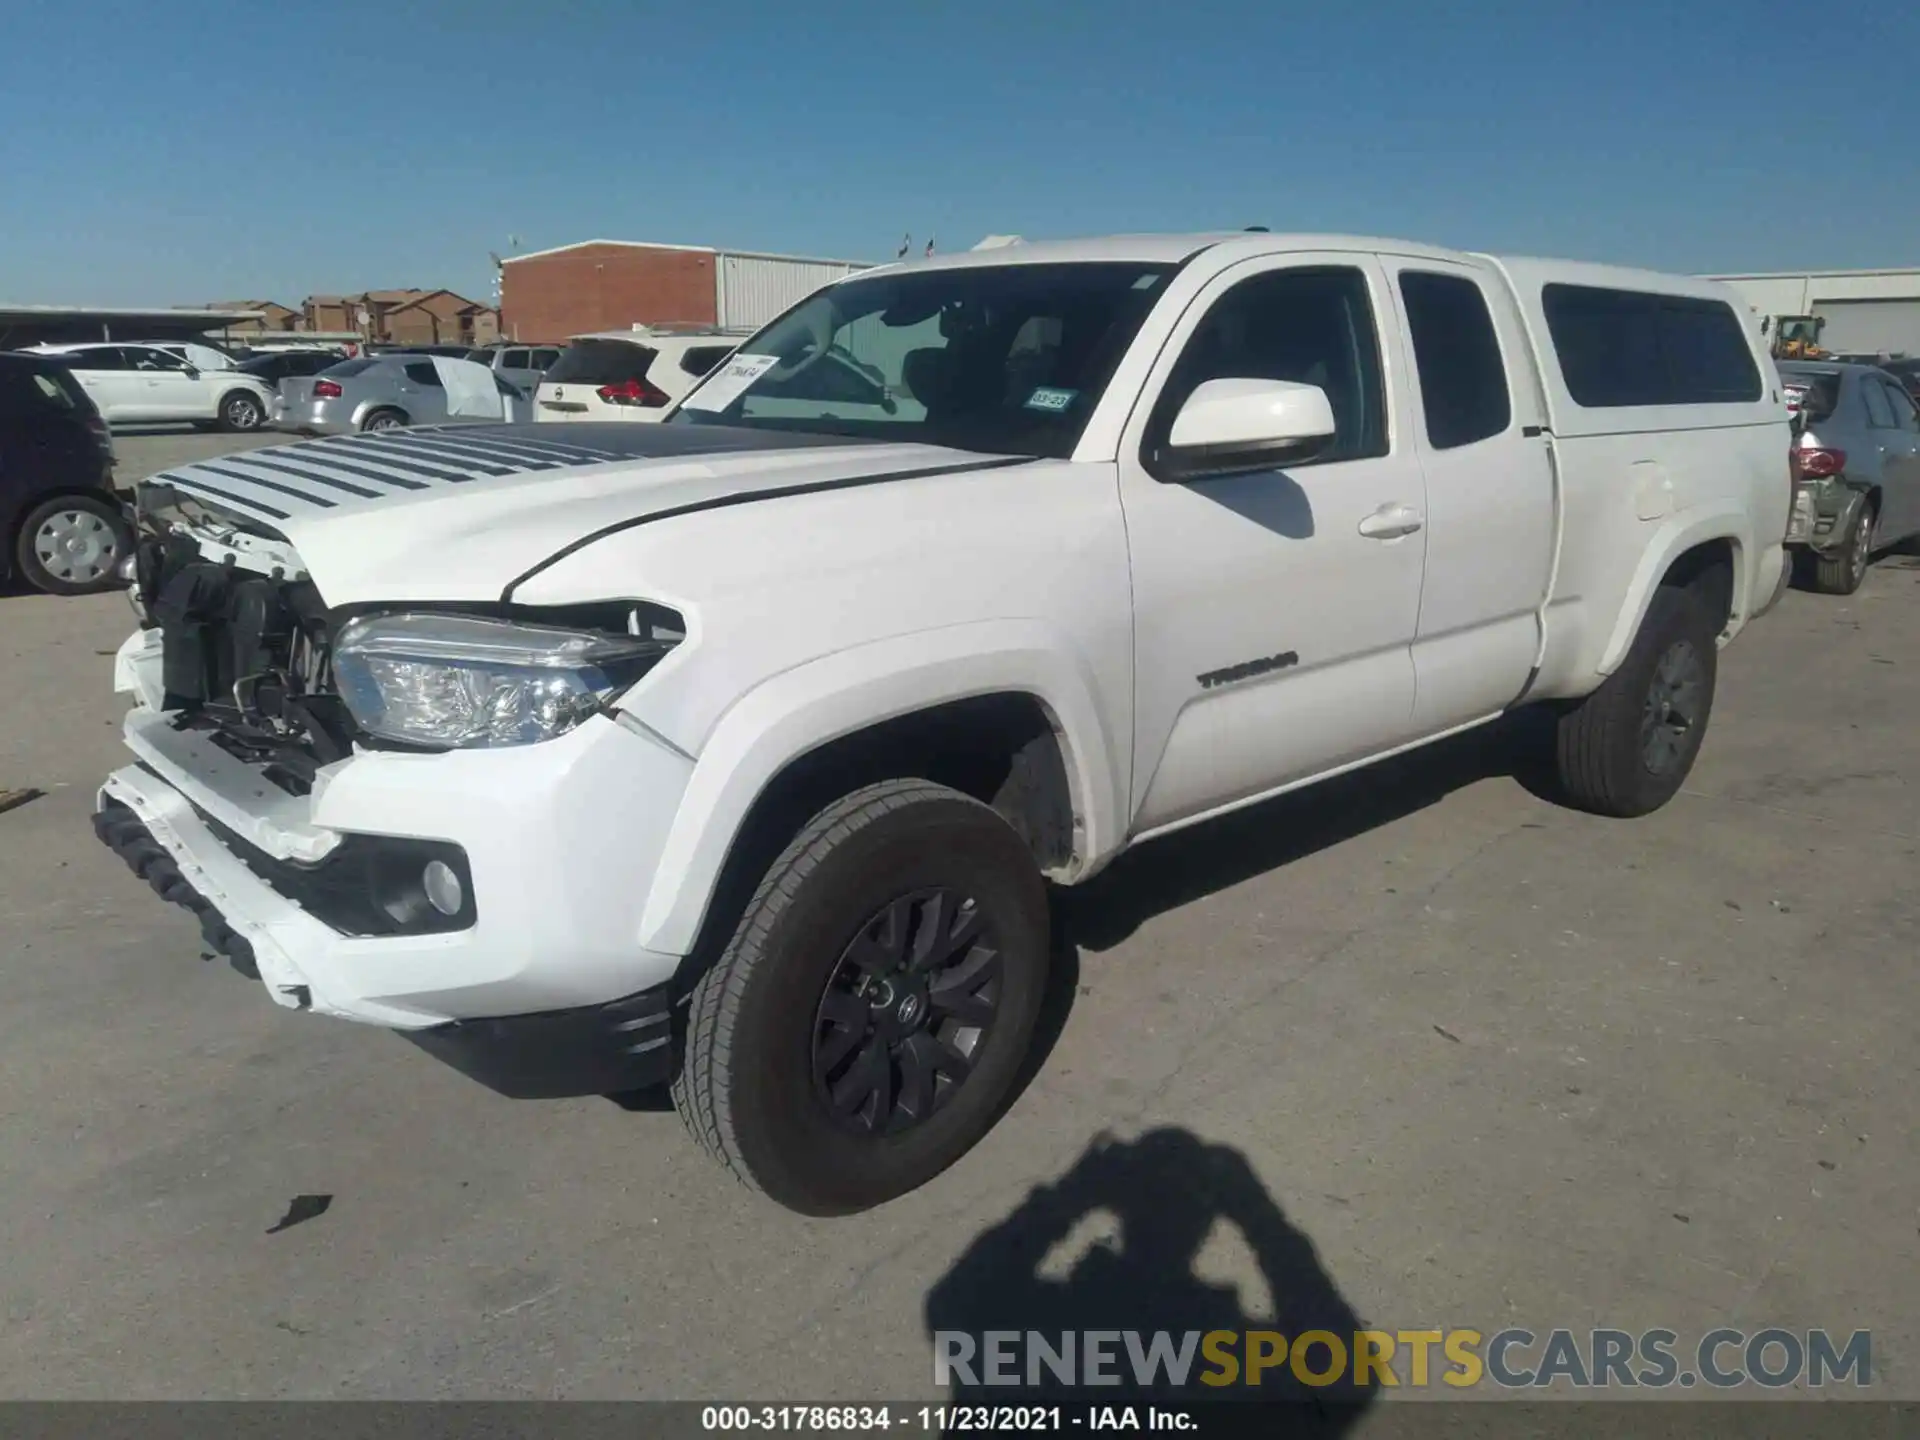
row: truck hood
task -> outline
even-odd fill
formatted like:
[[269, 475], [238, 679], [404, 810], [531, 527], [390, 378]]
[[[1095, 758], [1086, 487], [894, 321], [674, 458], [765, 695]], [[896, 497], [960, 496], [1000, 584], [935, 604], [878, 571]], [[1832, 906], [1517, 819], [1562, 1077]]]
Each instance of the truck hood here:
[[450, 426], [312, 441], [233, 454], [156, 474], [145, 485], [172, 489], [287, 541], [329, 605], [403, 601], [496, 601], [510, 598], [513, 584], [561, 554], [637, 523], [792, 493], [994, 466], [1007, 460], [933, 446], [852, 441], [839, 437], [697, 425], [587, 423]]

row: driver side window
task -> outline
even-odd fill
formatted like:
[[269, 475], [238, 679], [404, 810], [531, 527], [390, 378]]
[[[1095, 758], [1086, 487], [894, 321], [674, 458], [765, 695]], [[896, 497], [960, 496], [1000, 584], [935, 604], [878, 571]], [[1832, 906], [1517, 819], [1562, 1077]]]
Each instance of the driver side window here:
[[1274, 271], [1241, 281], [1217, 300], [1191, 335], [1158, 400], [1144, 441], [1148, 460], [1164, 444], [1179, 409], [1200, 383], [1223, 378], [1282, 380], [1319, 386], [1328, 398], [1336, 423], [1335, 439], [1306, 465], [1384, 456], [1389, 450], [1378, 339], [1366, 277], [1358, 268], [1315, 267]]
[[129, 352], [134, 358], [134, 368], [143, 371], [164, 371], [181, 372], [187, 368], [184, 361], [164, 351], [148, 349]]

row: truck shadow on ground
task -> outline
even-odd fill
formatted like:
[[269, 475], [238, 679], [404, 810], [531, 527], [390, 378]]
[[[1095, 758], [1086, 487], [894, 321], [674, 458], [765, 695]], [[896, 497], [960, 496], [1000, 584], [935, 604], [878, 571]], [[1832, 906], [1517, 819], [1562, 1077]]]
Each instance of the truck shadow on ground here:
[[[1289, 1222], [1242, 1152], [1178, 1128], [1161, 1128], [1127, 1142], [1100, 1135], [1059, 1180], [1036, 1186], [1006, 1218], [980, 1233], [925, 1297], [924, 1321], [936, 1361], [955, 1361], [942, 1376], [954, 1403], [1119, 1405], [1146, 1400], [1250, 1399], [1298, 1401], [1298, 1410], [1270, 1417], [1269, 1433], [1339, 1435], [1355, 1422], [1371, 1391], [1352, 1385], [1346, 1359], [1362, 1321], [1324, 1269], [1308, 1236]], [[1221, 1225], [1236, 1230], [1250, 1252], [1264, 1296], [1248, 1297], [1242, 1284], [1204, 1279], [1195, 1271], [1210, 1240]], [[1316, 1330], [1338, 1340], [1338, 1352], [1317, 1339], [1300, 1359], [1301, 1371], [1332, 1383], [1309, 1386], [1287, 1362], [1288, 1344]], [[1248, 1384], [1246, 1360], [1254, 1343], [1262, 1347], [1259, 1385]], [[1119, 1332], [1096, 1342], [1105, 1357], [1092, 1372], [1087, 1332]], [[1233, 1332], [1230, 1344], [1216, 1336], [1208, 1352], [1200, 1338], [1213, 1331]], [[1052, 1360], [1030, 1349], [1029, 1334], [1043, 1338]], [[1008, 1332], [989, 1350], [985, 1332]], [[1158, 1357], [1152, 1348], [1156, 1332], [1166, 1332]], [[1139, 1331], [1130, 1347], [1123, 1332]]]

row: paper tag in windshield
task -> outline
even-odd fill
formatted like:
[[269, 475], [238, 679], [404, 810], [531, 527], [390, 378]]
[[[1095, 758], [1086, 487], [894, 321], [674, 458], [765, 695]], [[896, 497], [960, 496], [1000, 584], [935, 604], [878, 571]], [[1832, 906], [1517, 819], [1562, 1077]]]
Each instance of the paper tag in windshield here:
[[709, 380], [683, 402], [683, 408], [713, 411], [725, 410], [765, 372], [777, 363], [778, 356], [750, 354], [735, 354], [718, 369]]
[[1068, 409], [1077, 395], [1077, 390], [1047, 387], [1035, 388], [1026, 401], [1024, 408], [1051, 413], [1061, 413]]

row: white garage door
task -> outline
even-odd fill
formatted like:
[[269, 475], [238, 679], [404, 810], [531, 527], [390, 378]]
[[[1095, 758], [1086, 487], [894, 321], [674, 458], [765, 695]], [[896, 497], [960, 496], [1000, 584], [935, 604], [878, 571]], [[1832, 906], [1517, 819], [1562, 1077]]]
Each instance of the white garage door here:
[[1876, 300], [1815, 300], [1812, 311], [1827, 321], [1818, 341], [1824, 349], [1844, 353], [1893, 353], [1920, 354], [1920, 299], [1884, 299]]

